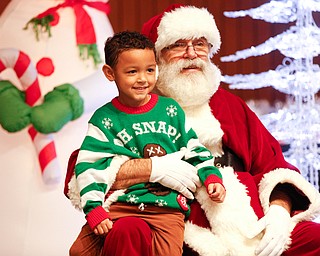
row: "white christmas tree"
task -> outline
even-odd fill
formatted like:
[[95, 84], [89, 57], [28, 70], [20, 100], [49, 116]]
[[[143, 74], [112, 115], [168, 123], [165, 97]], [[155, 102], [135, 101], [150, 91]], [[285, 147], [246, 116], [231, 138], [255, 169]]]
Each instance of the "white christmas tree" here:
[[270, 132], [280, 141], [284, 144], [289, 145], [289, 149], [283, 153], [287, 160], [298, 167], [303, 175], [319, 190], [320, 150], [320, 107], [315, 97], [320, 88], [320, 66], [313, 63], [313, 59], [320, 54], [320, 28], [315, 24], [312, 14], [320, 10], [320, 0], [279, 0], [266, 3], [257, 8], [223, 13], [228, 17], [234, 18], [247, 16], [273, 23], [295, 23], [282, 33], [270, 38], [262, 44], [239, 51], [232, 55], [222, 57], [221, 61], [228, 62], [266, 54], [278, 50], [285, 56], [282, 62], [276, 69], [257, 74], [223, 76], [223, 81], [230, 85], [230, 89], [254, 89], [271, 86], [277, 90], [288, 95], [288, 101], [285, 107], [274, 113], [260, 116], [260, 118]]

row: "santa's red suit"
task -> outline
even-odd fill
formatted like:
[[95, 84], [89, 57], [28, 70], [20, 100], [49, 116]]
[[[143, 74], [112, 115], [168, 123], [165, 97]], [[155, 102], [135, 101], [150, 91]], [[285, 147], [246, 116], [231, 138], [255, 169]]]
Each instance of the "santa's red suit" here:
[[[221, 42], [220, 35], [212, 15], [204, 8], [198, 8], [191, 6], [171, 5], [162, 13], [153, 17], [143, 25], [142, 32], [155, 42], [156, 51], [159, 58], [159, 78], [157, 84], [158, 91], [164, 95], [175, 98], [186, 112], [186, 116], [202, 143], [211, 150], [215, 157], [226, 156], [227, 161], [223, 160], [220, 169], [226, 191], [226, 197], [223, 203], [217, 204], [208, 199], [204, 189], [200, 187], [195, 196], [198, 202], [194, 204], [185, 231], [185, 242], [187, 246], [201, 255], [225, 255], [244, 256], [255, 255], [255, 251], [264, 234], [265, 225], [260, 234], [252, 232], [268, 218], [262, 218], [270, 210], [270, 197], [274, 189], [282, 190], [288, 194], [292, 202], [291, 218], [288, 224], [279, 223], [288, 226], [282, 234], [286, 237], [285, 242], [286, 255], [320, 255], [320, 236], [314, 236], [320, 229], [320, 225], [311, 221], [320, 213], [320, 196], [318, 191], [300, 175], [299, 171], [293, 166], [285, 161], [279, 144], [266, 129], [258, 118], [240, 98], [218, 87], [220, 82], [220, 72], [213, 64], [206, 78], [214, 84], [210, 93], [203, 88], [209, 85], [197, 84], [178, 81], [180, 73], [175, 78], [169, 77], [161, 66], [162, 57], [161, 53], [180, 40], [187, 40], [199, 38], [205, 38], [211, 46], [209, 56], [211, 57], [220, 47]], [[191, 60], [196, 60], [196, 56], [189, 54], [189, 44], [187, 50], [169, 61], [173, 65], [177, 65], [179, 61], [189, 60], [192, 67]], [[190, 250], [185, 250], [184, 255], [191, 255]], [[208, 73], [203, 66], [203, 74]]]
[[[219, 88], [212, 97], [209, 104], [213, 117], [218, 123], [211, 127], [212, 133], [217, 132], [220, 137], [219, 124], [223, 132], [222, 139], [222, 145], [242, 160], [239, 170], [230, 166], [221, 168], [227, 193], [226, 198], [223, 204], [216, 204], [207, 199], [203, 190], [196, 197], [200, 203], [193, 204], [191, 215], [186, 226], [185, 241], [192, 249], [202, 255], [254, 255], [254, 250], [263, 234], [252, 239], [247, 239], [246, 234], [264, 214], [269, 208], [269, 196], [278, 183], [284, 183], [293, 184], [294, 186], [287, 185], [284, 189], [289, 190], [293, 202], [291, 242], [290, 248], [283, 255], [306, 255], [310, 256], [320, 255], [320, 236], [315, 236], [320, 230], [320, 225], [311, 221], [319, 212], [320, 208], [319, 193], [301, 176], [296, 168], [284, 160], [280, 145], [265, 128], [255, 114], [251, 111], [243, 100], [223, 89]], [[209, 114], [198, 114], [194, 128], [201, 139], [201, 129], [205, 130]], [[193, 255], [189, 249], [185, 248], [184, 255]], [[201, 116], [207, 117], [201, 121]], [[218, 145], [220, 139], [216, 138]], [[205, 107], [202, 111], [207, 111]]]

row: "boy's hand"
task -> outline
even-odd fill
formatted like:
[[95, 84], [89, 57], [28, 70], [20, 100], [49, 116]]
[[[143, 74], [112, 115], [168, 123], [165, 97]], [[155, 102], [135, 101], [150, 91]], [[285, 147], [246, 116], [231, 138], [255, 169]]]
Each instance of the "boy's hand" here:
[[113, 223], [110, 219], [106, 219], [104, 220], [94, 228], [94, 233], [97, 235], [105, 235], [112, 229]]
[[209, 196], [213, 202], [222, 203], [224, 200], [226, 192], [224, 186], [222, 184], [218, 183], [212, 183], [210, 184], [209, 184], [207, 189]]

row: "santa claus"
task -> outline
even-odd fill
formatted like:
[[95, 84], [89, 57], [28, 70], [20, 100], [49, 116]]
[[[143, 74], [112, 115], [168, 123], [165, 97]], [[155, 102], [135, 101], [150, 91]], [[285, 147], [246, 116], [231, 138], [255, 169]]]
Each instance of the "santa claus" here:
[[[154, 17], [144, 24], [142, 32], [155, 42], [159, 66], [159, 75], [157, 85], [157, 93], [174, 98], [184, 109], [188, 118], [202, 143], [210, 149], [216, 158], [215, 163], [222, 173], [227, 194], [224, 203], [219, 205], [209, 200], [203, 188], [198, 188], [194, 195], [197, 200], [193, 203], [191, 214], [186, 225], [184, 255], [230, 255], [239, 256], [257, 255], [261, 256], [292, 255], [320, 255], [320, 237], [314, 235], [320, 231], [320, 225], [312, 221], [320, 212], [320, 193], [300, 175], [299, 170], [285, 161], [279, 144], [266, 129], [256, 116], [240, 98], [219, 87], [221, 74], [219, 70], [209, 59], [220, 47], [220, 36], [213, 17], [205, 8], [198, 8], [191, 6], [171, 5], [165, 12]], [[136, 159], [127, 161], [120, 167], [114, 187], [119, 188], [127, 187], [135, 182], [146, 182], [154, 175], [153, 169], [159, 170], [159, 166], [152, 166], [149, 159]], [[171, 170], [179, 168], [181, 159], [175, 159], [167, 155], [162, 157], [163, 161], [158, 162], [163, 171], [157, 179], [163, 185], [178, 190], [187, 197], [189, 192], [194, 190], [187, 175], [178, 179]], [[117, 237], [113, 229], [105, 240], [121, 239], [121, 234], [131, 237], [123, 246], [130, 255], [147, 255], [142, 247], [136, 248], [134, 234], [145, 234], [149, 232], [143, 224], [130, 228], [130, 219], [126, 226], [117, 227]], [[203, 38], [208, 43], [209, 51], [203, 51]], [[149, 239], [147, 235], [143, 239]], [[149, 244], [149, 241], [141, 244]]]

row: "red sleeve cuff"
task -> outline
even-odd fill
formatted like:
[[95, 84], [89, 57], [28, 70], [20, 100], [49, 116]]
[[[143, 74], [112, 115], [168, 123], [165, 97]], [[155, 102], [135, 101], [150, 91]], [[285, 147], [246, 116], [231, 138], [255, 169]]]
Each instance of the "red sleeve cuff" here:
[[98, 206], [89, 212], [86, 216], [87, 221], [89, 225], [92, 230], [100, 223], [104, 220], [106, 219], [110, 219], [109, 213], [105, 211], [105, 210], [102, 206]]
[[207, 177], [207, 178], [204, 182], [205, 187], [208, 188], [208, 185], [212, 183], [219, 183], [223, 186], [224, 186], [223, 183], [222, 179], [216, 175], [212, 174]]

